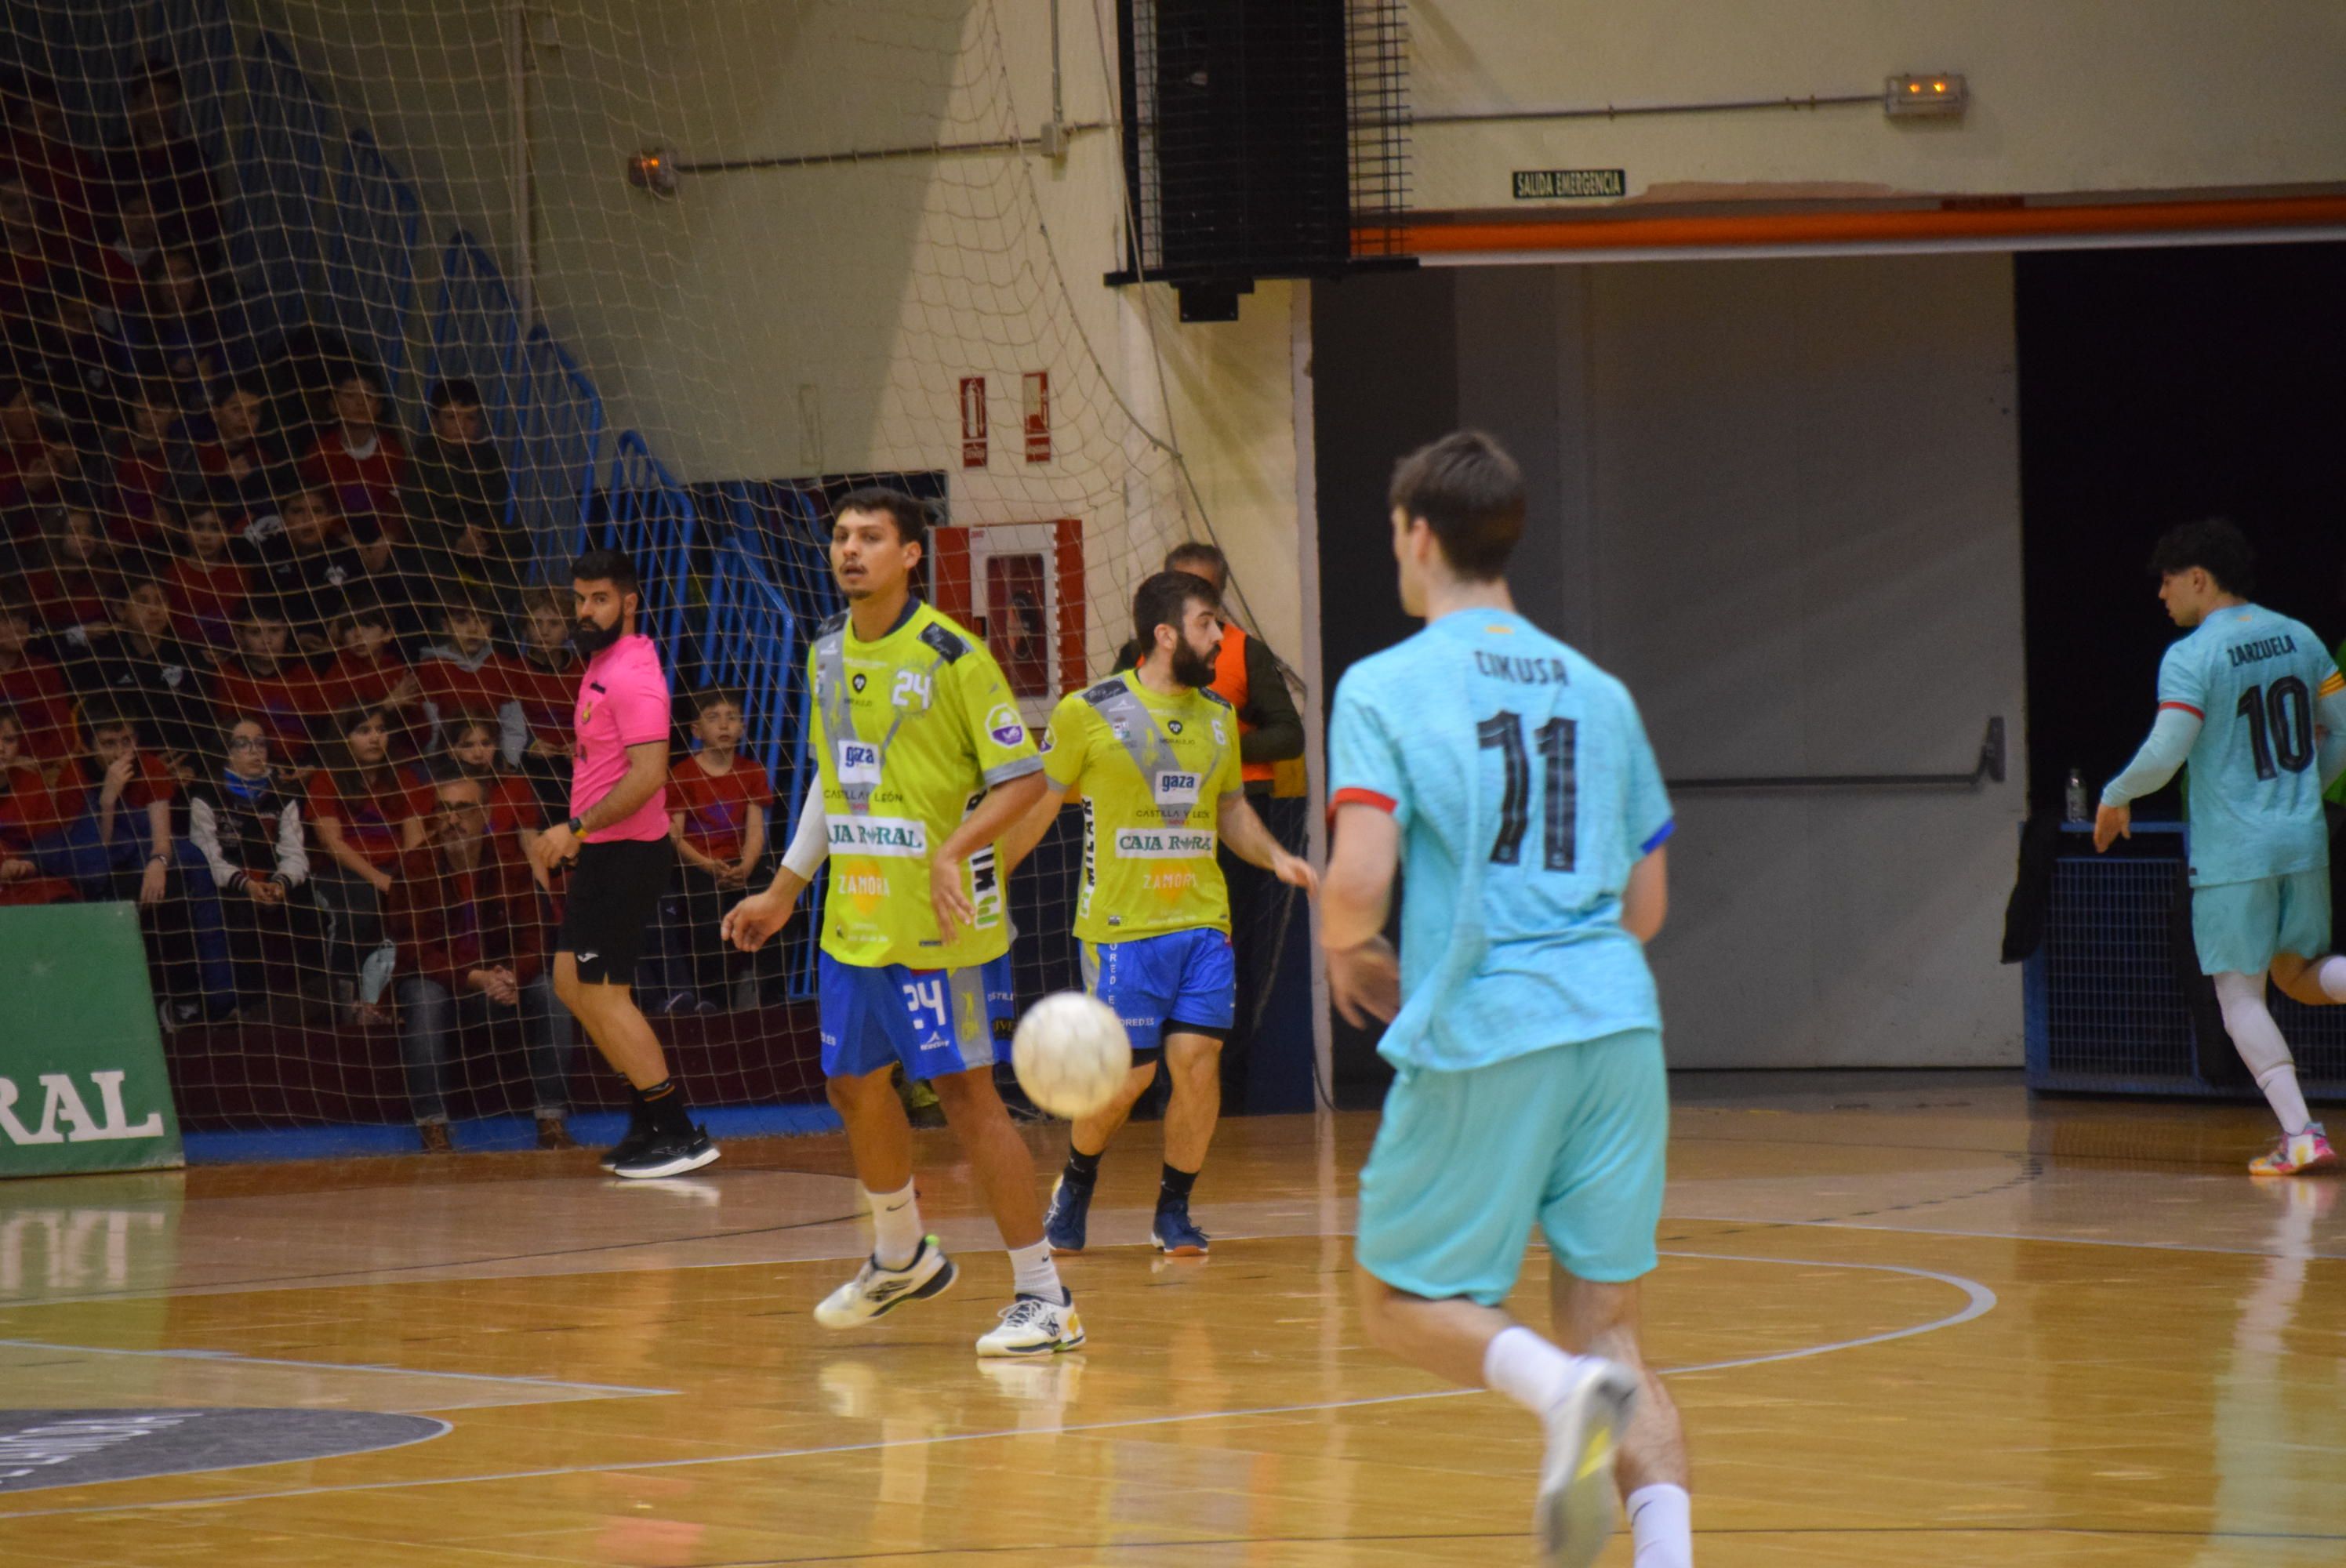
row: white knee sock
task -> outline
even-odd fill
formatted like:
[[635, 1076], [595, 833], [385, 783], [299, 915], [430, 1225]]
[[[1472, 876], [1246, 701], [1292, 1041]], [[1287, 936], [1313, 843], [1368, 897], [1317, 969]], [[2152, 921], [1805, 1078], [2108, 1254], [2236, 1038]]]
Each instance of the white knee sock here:
[[2315, 979], [2322, 992], [2333, 1001], [2346, 1003], [2346, 956], [2331, 956], [2322, 961], [2314, 971]]
[[882, 1194], [864, 1189], [874, 1224], [875, 1240], [873, 1257], [884, 1268], [902, 1268], [910, 1263], [918, 1252], [923, 1235], [913, 1181], [909, 1181], [899, 1192]]
[[1576, 1359], [1527, 1328], [1516, 1324], [1503, 1330], [1488, 1343], [1484, 1359], [1484, 1375], [1487, 1386], [1545, 1419], [1572, 1379]]
[[1634, 1543], [1633, 1568], [1692, 1568], [1690, 1497], [1685, 1489], [1674, 1484], [1653, 1484], [1630, 1493], [1625, 1502]]
[[2211, 977], [2228, 1033], [2287, 1134], [2301, 1132], [2311, 1119], [2299, 1085], [2290, 1052], [2265, 1003], [2265, 976], [2227, 972]]
[[1009, 1256], [1014, 1267], [1014, 1290], [1016, 1295], [1032, 1296], [1057, 1305], [1067, 1305], [1071, 1299], [1057, 1273], [1047, 1238], [1025, 1247], [1009, 1249]]

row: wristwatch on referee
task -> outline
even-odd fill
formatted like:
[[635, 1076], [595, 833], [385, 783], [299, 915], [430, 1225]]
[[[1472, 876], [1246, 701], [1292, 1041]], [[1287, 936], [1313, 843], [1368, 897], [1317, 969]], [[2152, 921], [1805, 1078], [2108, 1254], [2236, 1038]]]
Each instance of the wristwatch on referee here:
[[575, 815], [567, 820], [566, 826], [574, 837], [583, 839], [583, 817]]

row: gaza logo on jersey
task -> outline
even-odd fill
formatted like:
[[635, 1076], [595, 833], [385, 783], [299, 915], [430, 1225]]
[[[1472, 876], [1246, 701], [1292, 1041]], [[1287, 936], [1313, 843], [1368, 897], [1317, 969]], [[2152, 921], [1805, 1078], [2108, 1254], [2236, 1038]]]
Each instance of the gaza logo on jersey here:
[[997, 704], [987, 716], [988, 734], [994, 742], [1005, 747], [1018, 745], [1025, 738], [1025, 729], [1016, 712], [1008, 704]]
[[1199, 775], [1190, 772], [1165, 772], [1155, 776], [1155, 799], [1158, 804], [1194, 804], [1199, 797]]
[[838, 775], [842, 785], [878, 785], [881, 780], [880, 751], [876, 746], [860, 741], [844, 741], [839, 745]]

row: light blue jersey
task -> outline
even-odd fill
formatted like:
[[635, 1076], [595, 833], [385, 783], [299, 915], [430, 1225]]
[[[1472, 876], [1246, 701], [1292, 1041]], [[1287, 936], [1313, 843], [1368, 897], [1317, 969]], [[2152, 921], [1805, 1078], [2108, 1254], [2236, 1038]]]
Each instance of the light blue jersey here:
[[2198, 715], [2203, 725], [2188, 755], [2191, 878], [2195, 886], [2278, 877], [2327, 867], [2329, 851], [2317, 759], [2316, 701], [2341, 689], [2339, 669], [2322, 641], [2299, 621], [2252, 605], [2218, 609], [2169, 648], [2162, 660], [2157, 690], [2159, 705]]
[[1330, 738], [1331, 804], [1368, 803], [1391, 811], [1403, 830], [1402, 1010], [1385, 1031], [1379, 1052], [1398, 1064], [1455, 1071], [1493, 1064], [1539, 1050], [1660, 1025], [1657, 993], [1641, 943], [1620, 926], [1621, 899], [1632, 867], [1669, 836], [1673, 818], [1656, 760], [1627, 689], [1577, 652], [1512, 612], [1458, 610], [1347, 671], [1337, 691]]

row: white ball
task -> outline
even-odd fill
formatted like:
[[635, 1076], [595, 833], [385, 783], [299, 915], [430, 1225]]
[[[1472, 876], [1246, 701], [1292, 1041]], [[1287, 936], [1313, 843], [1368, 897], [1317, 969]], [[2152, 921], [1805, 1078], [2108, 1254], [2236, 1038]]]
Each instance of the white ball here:
[[1097, 999], [1081, 992], [1063, 992], [1045, 997], [1027, 1011], [1016, 1027], [1012, 1044], [1013, 1064], [1019, 1084], [1035, 1105], [1051, 1115], [1073, 1120], [1099, 1110], [1112, 1099], [1124, 1082], [1132, 1063], [1129, 1039], [1114, 1011]]

